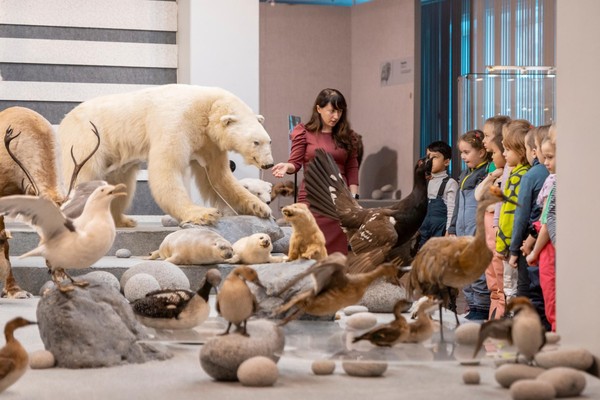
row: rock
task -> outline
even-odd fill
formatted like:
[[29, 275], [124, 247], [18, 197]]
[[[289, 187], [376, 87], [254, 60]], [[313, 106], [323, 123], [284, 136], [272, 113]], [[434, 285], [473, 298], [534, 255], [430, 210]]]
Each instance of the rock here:
[[238, 379], [237, 371], [241, 364], [252, 357], [263, 356], [277, 362], [283, 351], [285, 340], [282, 329], [276, 326], [273, 322], [265, 320], [253, 320], [248, 322], [247, 327], [248, 337], [235, 333], [223, 336], [214, 337], [208, 340], [200, 352], [200, 362], [204, 371], [214, 379], [220, 381], [234, 381]]
[[258, 387], [262, 387], [273, 386], [278, 378], [278, 369], [276, 363], [270, 358], [262, 356], [257, 356], [246, 360], [239, 367], [237, 371], [237, 378], [243, 386]]
[[50, 280], [46, 282], [41, 286], [39, 293], [40, 296], [44, 296], [49, 290], [55, 287], [55, 285], [53, 281]]
[[457, 327], [455, 331], [455, 342], [459, 344], [470, 345], [474, 345], [477, 343], [480, 329], [481, 325], [477, 323], [467, 322]]
[[352, 315], [346, 319], [345, 324], [346, 322], [346, 328], [352, 330], [360, 331], [361, 330], [365, 330], [369, 329], [373, 327], [377, 324], [377, 318], [374, 314], [367, 312], [361, 312]]
[[480, 375], [478, 371], [473, 369], [467, 369], [463, 374], [463, 382], [466, 384], [479, 384], [480, 382]]
[[559, 334], [555, 332], [546, 332], [546, 344], [555, 344], [559, 342], [561, 338]]
[[113, 288], [119, 292], [121, 289], [119, 281], [116, 276], [109, 272], [105, 271], [92, 271], [77, 278], [88, 281], [93, 280], [99, 283], [103, 283]]
[[510, 392], [513, 400], [549, 400], [554, 399], [556, 394], [553, 386], [545, 382], [531, 379], [524, 379], [516, 382], [510, 386]]
[[133, 276], [139, 273], [145, 273], [154, 277], [158, 282], [160, 286], [160, 289], [190, 289], [190, 284], [188, 278], [182, 270], [174, 264], [164, 261], [153, 260], [142, 262], [131, 267], [124, 272], [120, 280], [121, 287], [124, 289], [128, 280]]
[[326, 360], [316, 360], [312, 363], [311, 368], [314, 374], [317, 375], [330, 375], [334, 372], [336, 365], [334, 361], [332, 360], [328, 360], [324, 359]]
[[376, 189], [372, 191], [371, 198], [375, 200], [379, 200], [383, 198], [383, 193], [381, 190], [377, 189]]
[[480, 351], [474, 358], [475, 345], [469, 344], [465, 344], [455, 343], [454, 348], [453, 355], [456, 360], [462, 365], [476, 365], [480, 364], [481, 356], [482, 358], [486, 351]]
[[[220, 218], [214, 226], [204, 227], [215, 231], [231, 243], [234, 243], [243, 237], [249, 236], [256, 233], [264, 233], [269, 235], [273, 243], [282, 238], [285, 234], [273, 219], [263, 219], [255, 216], [243, 215], [237, 216], [227, 216]], [[198, 225], [187, 223], [179, 225], [183, 228], [197, 228]]]
[[378, 377], [382, 375], [386, 371], [388, 366], [387, 362], [377, 361], [360, 361], [346, 360], [342, 362], [342, 366], [344, 370], [347, 374], [351, 376], [364, 377]]
[[594, 358], [590, 351], [582, 348], [575, 348], [571, 349], [562, 349], [540, 352], [535, 357], [535, 361], [537, 365], [543, 368], [548, 369], [556, 367], [568, 367], [584, 371], [588, 370], [594, 362]]
[[406, 292], [404, 288], [392, 284], [381, 279], [379, 279], [369, 286], [359, 304], [367, 307], [370, 312], [379, 313], [389, 313], [393, 312], [393, 308], [399, 299], [406, 299]]
[[147, 293], [157, 290], [161, 289], [160, 285], [156, 279], [151, 275], [144, 273], [138, 273], [130, 278], [127, 282], [124, 288], [124, 296], [130, 303], [138, 299], [145, 297]]
[[505, 388], [509, 388], [515, 382], [522, 379], [534, 379], [544, 371], [544, 369], [537, 367], [530, 366], [521, 364], [504, 364], [497, 369], [495, 373], [495, 378], [498, 383]]
[[393, 185], [389, 184], [386, 184], [380, 188], [381, 191], [385, 193], [388, 192], [392, 192], [394, 189]]
[[31, 369], [44, 369], [53, 368], [56, 363], [55, 357], [50, 351], [44, 350], [39, 350], [33, 352], [29, 354], [29, 364]]
[[147, 330], [137, 321], [127, 300], [117, 291], [107, 290], [107, 286], [93, 281], [85, 288], [78, 288], [66, 294], [62, 293], [55, 288], [51, 289], [40, 300], [36, 311], [40, 336], [46, 349], [56, 357], [56, 366], [64, 368], [98, 368], [133, 363], [141, 363], [152, 360], [163, 360], [173, 355], [138, 341], [148, 339]]
[[584, 373], [574, 368], [560, 367], [556, 367], [543, 372], [537, 377], [538, 381], [546, 382], [552, 385], [556, 392], [556, 397], [560, 398], [563, 397], [577, 397], [582, 393], [586, 385], [586, 378]]
[[119, 249], [115, 252], [115, 256], [118, 258], [130, 258], [132, 255], [131, 251], [129, 249], [121, 248], [123, 249]]
[[351, 305], [353, 306], [348, 306], [343, 309], [344, 314], [348, 316], [350, 316], [354, 314], [364, 312], [368, 312], [369, 310], [367, 307], [358, 305]]
[[289, 242], [291, 237], [292, 231], [291, 226], [281, 226], [280, 228], [285, 236], [273, 242], [273, 246], [272, 253], [282, 253], [287, 255], [289, 251]]
[[161, 217], [161, 223], [163, 227], [178, 227], [179, 225], [179, 221], [169, 215], [163, 215], [165, 216]]

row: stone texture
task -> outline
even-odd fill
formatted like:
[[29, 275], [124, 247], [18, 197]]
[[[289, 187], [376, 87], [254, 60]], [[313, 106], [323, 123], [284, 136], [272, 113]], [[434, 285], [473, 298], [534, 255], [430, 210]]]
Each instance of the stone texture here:
[[33, 352], [29, 354], [29, 364], [31, 369], [45, 369], [52, 368], [56, 365], [56, 360], [54, 356], [50, 351], [44, 350], [39, 350]]
[[132, 302], [138, 299], [145, 297], [147, 293], [157, 290], [161, 289], [160, 285], [156, 279], [151, 275], [144, 273], [138, 273], [133, 276], [128, 280], [123, 289], [124, 295], [126, 299], [130, 302]]
[[357, 313], [352, 315], [345, 320], [346, 328], [350, 330], [360, 331], [361, 330], [365, 330], [369, 329], [373, 327], [377, 324], [377, 317], [373, 314], [369, 312], [363, 312]]
[[65, 368], [95, 368], [112, 366], [130, 363], [140, 363], [152, 360], [161, 360], [171, 357], [171, 354], [157, 350], [151, 346], [137, 342], [148, 338], [145, 328], [136, 320], [129, 304], [119, 292], [104, 284], [92, 282], [85, 288], [79, 288], [67, 293], [62, 293], [56, 289], [50, 289], [45, 296], [40, 299], [37, 310], [37, 317], [40, 336], [46, 349], [55, 356], [57, 366]]
[[129, 249], [121, 248], [122, 249], [118, 249], [115, 253], [115, 256], [118, 258], [130, 258], [132, 255], [131, 251]]
[[237, 371], [241, 364], [252, 357], [261, 356], [267, 357], [277, 363], [284, 349], [285, 339], [282, 329], [278, 327], [272, 322], [263, 320], [248, 321], [247, 330], [250, 336], [248, 337], [235, 333], [223, 336], [216, 336], [207, 341], [200, 351], [200, 362], [204, 371], [214, 379], [220, 381], [238, 381]]
[[188, 278], [182, 270], [174, 264], [164, 261], [152, 260], [154, 261], [147, 261], [137, 264], [125, 271], [121, 277], [120, 282], [122, 289], [126, 286], [128, 280], [133, 276], [139, 273], [145, 273], [154, 277], [158, 282], [161, 289], [190, 289], [190, 284]]
[[93, 271], [76, 278], [79, 279], [88, 281], [92, 281], [105, 284], [110, 286], [114, 288], [115, 290], [120, 291], [121, 289], [119, 281], [115, 276], [115, 275], [109, 272], [105, 271]]
[[535, 357], [535, 361], [539, 367], [548, 369], [556, 367], [568, 367], [584, 371], [588, 370], [594, 362], [594, 358], [590, 351], [583, 348], [574, 348], [572, 349], [562, 349], [540, 352]]
[[336, 367], [335, 361], [331, 360], [324, 360], [315, 360], [311, 365], [312, 372], [316, 375], [332, 375]]
[[475, 385], [480, 383], [480, 375], [478, 371], [474, 369], [469, 369], [464, 372], [462, 377], [465, 384], [475, 384]]
[[545, 382], [529, 379], [524, 379], [516, 382], [510, 386], [510, 393], [513, 400], [549, 400], [554, 399], [556, 394], [553, 386]]
[[586, 378], [584, 373], [576, 369], [564, 367], [556, 367], [543, 372], [537, 377], [538, 381], [546, 382], [552, 385], [556, 392], [556, 397], [560, 398], [565, 397], [577, 397], [582, 393], [586, 385]]
[[342, 366], [347, 375], [361, 377], [378, 377], [383, 375], [387, 369], [388, 365], [386, 362], [376, 361], [356, 361], [348, 360], [342, 362]]
[[464, 323], [457, 327], [455, 331], [455, 342], [459, 344], [471, 345], [475, 345], [477, 342], [481, 325], [476, 323], [468, 322], [469, 323]]
[[381, 313], [389, 313], [393, 312], [393, 308], [399, 299], [406, 299], [406, 290], [403, 288], [380, 279], [371, 284], [365, 293], [359, 304], [367, 307], [370, 312]]
[[179, 221], [171, 216], [169, 215], [165, 215], [161, 217], [161, 223], [163, 227], [178, 227], [179, 225]]
[[[220, 218], [214, 226], [204, 226], [215, 231], [231, 243], [234, 243], [243, 237], [249, 236], [255, 233], [264, 233], [269, 235], [273, 243], [285, 236], [283, 232], [273, 219], [263, 219], [255, 216], [243, 215], [237, 216], [227, 216]], [[198, 225], [185, 223], [180, 226], [186, 228], [198, 227]]]
[[509, 388], [516, 381], [524, 379], [534, 379], [545, 370], [541, 368], [520, 364], [503, 364], [495, 371], [495, 379], [502, 387]]
[[282, 253], [287, 255], [289, 251], [289, 244], [292, 232], [291, 226], [279, 226], [284, 236], [274, 242], [273, 243], [273, 248], [272, 253]]
[[555, 332], [546, 332], [546, 344], [555, 344], [559, 342], [561, 338], [559, 334]]
[[364, 312], [368, 312], [369, 310], [367, 307], [358, 305], [351, 305], [353, 306], [348, 306], [343, 309], [344, 314], [348, 316], [350, 316], [357, 313]]
[[265, 387], [274, 385], [278, 378], [278, 371], [277, 364], [270, 358], [262, 356], [257, 356], [246, 360], [240, 365], [237, 371], [237, 375], [238, 379], [243, 386], [258, 387]]

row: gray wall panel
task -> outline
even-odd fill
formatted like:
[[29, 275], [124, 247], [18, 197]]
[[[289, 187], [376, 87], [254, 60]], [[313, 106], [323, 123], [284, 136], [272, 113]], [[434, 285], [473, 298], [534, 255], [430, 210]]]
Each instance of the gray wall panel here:
[[[0, 100], [0, 111], [13, 106], [19, 106], [29, 108], [39, 113], [47, 119], [51, 124], [55, 125], [59, 124], [66, 114], [79, 104], [75, 102], [50, 102], [28, 101], [6, 101]], [[4, 134], [1, 131], [0, 134]]]

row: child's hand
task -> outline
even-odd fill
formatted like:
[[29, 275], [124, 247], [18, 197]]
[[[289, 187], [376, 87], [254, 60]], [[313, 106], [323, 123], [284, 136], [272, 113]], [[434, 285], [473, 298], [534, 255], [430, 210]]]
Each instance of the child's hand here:
[[534, 266], [538, 265], [538, 254], [532, 251], [526, 258], [526, 260], [529, 266]]
[[503, 173], [503, 168], [498, 168], [489, 174], [495, 179], [497, 179], [501, 177]]
[[508, 262], [511, 267], [516, 269], [518, 266], [517, 264], [518, 256], [514, 255], [511, 255]]
[[520, 249], [522, 252], [523, 256], [528, 256], [533, 250], [535, 243], [535, 238], [533, 238], [530, 234], [524, 242]]

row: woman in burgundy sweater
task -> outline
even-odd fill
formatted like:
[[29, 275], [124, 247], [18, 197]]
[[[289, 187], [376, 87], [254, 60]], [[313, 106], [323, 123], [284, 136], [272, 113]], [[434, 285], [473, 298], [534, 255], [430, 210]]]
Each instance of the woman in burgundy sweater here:
[[[315, 101], [309, 122], [305, 124], [298, 124], [293, 130], [291, 135], [292, 143], [290, 156], [288, 162], [279, 163], [271, 169], [274, 176], [280, 178], [286, 174], [292, 174], [304, 167], [314, 158], [316, 149], [320, 147], [332, 155], [351, 192], [358, 198], [358, 176], [359, 162], [358, 158], [359, 136], [351, 130], [347, 117], [347, 105], [344, 97], [337, 89], [325, 89], [320, 92]], [[325, 237], [328, 254], [338, 251], [347, 254], [348, 250], [347, 238], [341, 229], [338, 221], [313, 213], [317, 222]], [[300, 187], [298, 195], [298, 202], [308, 203], [303, 181]]]

